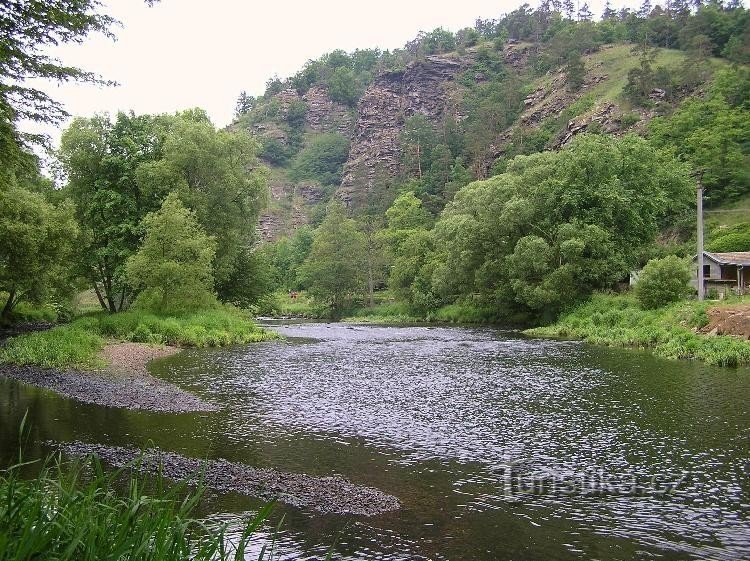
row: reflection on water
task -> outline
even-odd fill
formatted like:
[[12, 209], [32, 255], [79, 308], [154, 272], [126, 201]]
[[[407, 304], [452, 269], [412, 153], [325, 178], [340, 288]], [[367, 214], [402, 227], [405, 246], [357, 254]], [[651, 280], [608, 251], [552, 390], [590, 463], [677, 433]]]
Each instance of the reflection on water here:
[[[398, 328], [309, 323], [276, 327], [288, 340], [220, 350], [188, 351], [154, 364], [153, 372], [227, 407], [222, 412], [174, 415], [122, 411], [83, 405], [11, 382], [0, 382], [0, 452], [14, 450], [15, 425], [29, 407], [37, 440], [81, 440], [121, 445], [150, 443], [191, 456], [217, 458], [320, 475], [340, 474], [400, 497], [403, 510], [369, 519], [316, 514], [282, 506], [284, 529], [275, 536], [279, 559], [322, 558], [334, 540], [341, 559], [526, 559], [739, 558], [750, 555], [750, 411], [750, 371], [714, 368], [685, 362], [668, 362], [640, 352], [597, 348], [577, 343], [531, 340], [498, 330], [433, 327]], [[209, 495], [203, 505], [205, 513], [253, 511], [259, 503], [236, 495]], [[670, 493], [659, 492], [679, 482]]]

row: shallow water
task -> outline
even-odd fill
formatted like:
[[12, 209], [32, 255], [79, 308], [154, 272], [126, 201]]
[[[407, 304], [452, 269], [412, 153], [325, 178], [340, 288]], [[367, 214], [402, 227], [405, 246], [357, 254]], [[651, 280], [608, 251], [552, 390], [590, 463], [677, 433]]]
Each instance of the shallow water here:
[[[321, 559], [334, 541], [340, 559], [750, 559], [750, 369], [726, 369], [658, 359], [645, 352], [599, 348], [575, 342], [534, 340], [498, 330], [439, 327], [385, 327], [306, 323], [276, 326], [288, 340], [227, 349], [187, 351], [154, 364], [152, 372], [225, 407], [222, 412], [172, 415], [118, 410], [85, 405], [13, 382], [0, 380], [0, 451], [6, 456], [15, 449], [17, 424], [28, 408], [36, 442], [80, 440], [115, 445], [155, 445], [193, 457], [210, 457], [318, 475], [341, 474], [355, 482], [377, 487], [400, 498], [402, 510], [371, 518], [327, 515], [280, 506], [256, 545], [275, 532], [278, 559]], [[258, 508], [258, 502], [240, 496], [210, 494], [204, 502], [203, 512], [221, 517]], [[34, 444], [30, 454], [44, 454], [43, 445]], [[283, 513], [282, 530], [272, 531]]]

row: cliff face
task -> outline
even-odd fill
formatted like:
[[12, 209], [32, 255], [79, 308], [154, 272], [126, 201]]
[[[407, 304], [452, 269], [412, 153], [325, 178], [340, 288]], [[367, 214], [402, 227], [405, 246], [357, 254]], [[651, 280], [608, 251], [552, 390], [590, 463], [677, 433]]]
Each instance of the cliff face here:
[[397, 175], [400, 170], [401, 154], [399, 141], [405, 120], [416, 114], [422, 114], [436, 123], [444, 118], [448, 104], [448, 87], [458, 73], [466, 68], [466, 62], [456, 57], [440, 56], [428, 56], [425, 60], [412, 63], [402, 72], [394, 72], [381, 75], [369, 87], [360, 100], [358, 107], [358, 116], [354, 129], [349, 157], [345, 165], [342, 183], [338, 191], [338, 196], [347, 203], [351, 203], [361, 190], [370, 189], [378, 177], [388, 178]]
[[305, 115], [305, 125], [311, 130], [317, 132], [338, 132], [351, 138], [354, 122], [353, 111], [341, 104], [331, 100], [325, 87], [317, 85], [310, 88], [301, 98], [307, 104], [307, 111]]

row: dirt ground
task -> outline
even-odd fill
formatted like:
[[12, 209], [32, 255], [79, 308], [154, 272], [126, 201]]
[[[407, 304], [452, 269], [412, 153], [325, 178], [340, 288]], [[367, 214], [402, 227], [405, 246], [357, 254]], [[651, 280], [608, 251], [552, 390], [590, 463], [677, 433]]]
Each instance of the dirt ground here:
[[734, 335], [745, 339], [750, 340], [750, 304], [741, 304], [736, 306], [711, 308], [707, 312], [709, 319], [709, 323], [699, 331], [705, 334], [712, 335]]

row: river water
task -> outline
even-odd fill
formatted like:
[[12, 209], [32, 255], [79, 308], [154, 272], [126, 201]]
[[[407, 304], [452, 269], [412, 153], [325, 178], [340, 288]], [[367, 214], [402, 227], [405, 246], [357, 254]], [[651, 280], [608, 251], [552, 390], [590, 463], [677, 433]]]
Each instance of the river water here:
[[[26, 409], [34, 430], [30, 454], [44, 454], [43, 441], [81, 441], [113, 445], [154, 445], [195, 458], [223, 458], [256, 466], [317, 475], [340, 474], [355, 482], [379, 488], [400, 498], [403, 509], [371, 518], [322, 514], [281, 505], [255, 542], [254, 551], [273, 534], [278, 559], [322, 559], [335, 541], [335, 559], [553, 560], [566, 559], [750, 559], [750, 369], [721, 369], [695, 363], [666, 361], [638, 351], [601, 348], [580, 343], [529, 339], [504, 330], [445, 327], [390, 327], [303, 323], [276, 325], [287, 340], [226, 349], [190, 350], [152, 364], [152, 372], [225, 407], [219, 413], [163, 414], [130, 411], [86, 405], [0, 378], [0, 450], [6, 455], [15, 448], [17, 426]], [[222, 517], [257, 510], [260, 502], [237, 495], [208, 494], [202, 506], [203, 514]]]

